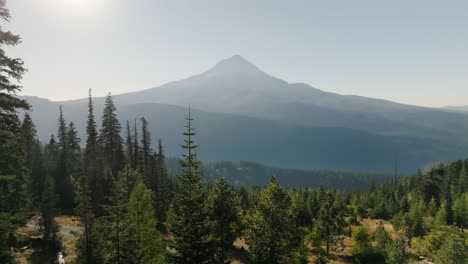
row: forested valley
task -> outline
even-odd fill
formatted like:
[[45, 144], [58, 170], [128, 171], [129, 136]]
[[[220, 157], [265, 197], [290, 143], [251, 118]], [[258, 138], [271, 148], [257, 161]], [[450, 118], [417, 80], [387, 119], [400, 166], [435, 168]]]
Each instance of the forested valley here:
[[[162, 138], [155, 142], [145, 118], [137, 117], [121, 125], [117, 118], [117, 107], [109, 93], [103, 113], [95, 113], [90, 89], [87, 114], [86, 139], [79, 138], [73, 121], [67, 119], [61, 108], [50, 115], [57, 115], [57, 131], [45, 144], [38, 139], [27, 101], [18, 98], [16, 94], [21, 88], [18, 82], [25, 71], [22, 60], [8, 57], [2, 47], [19, 44], [21, 38], [3, 30], [0, 35], [0, 169], [0, 263], [75, 263], [79, 264], [126, 263], [154, 264], [159, 263], [189, 264], [253, 263], [257, 264], [304, 263], [421, 263], [468, 264], [468, 160], [460, 160], [447, 164], [438, 164], [405, 177], [391, 177], [379, 182], [370, 181], [366, 188], [347, 188], [282, 186], [273, 174], [265, 185], [247, 185], [216, 175], [217, 169], [211, 169], [209, 177], [204, 177], [201, 161], [197, 157], [196, 129], [192, 122], [195, 118], [188, 108], [185, 128], [173, 133], [183, 133], [185, 140], [180, 144], [185, 153], [177, 159], [179, 169], [168, 169]], [[0, 17], [6, 22], [11, 17], [1, 0]], [[23, 117], [19, 115], [18, 110], [26, 111]]]

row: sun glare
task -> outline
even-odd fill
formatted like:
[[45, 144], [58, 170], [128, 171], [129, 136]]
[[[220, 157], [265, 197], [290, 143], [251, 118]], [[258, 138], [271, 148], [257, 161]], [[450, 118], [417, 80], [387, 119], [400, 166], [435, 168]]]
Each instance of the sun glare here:
[[91, 14], [97, 12], [99, 7], [98, 2], [101, 0], [61, 0], [62, 3], [66, 8], [75, 13], [82, 14]]

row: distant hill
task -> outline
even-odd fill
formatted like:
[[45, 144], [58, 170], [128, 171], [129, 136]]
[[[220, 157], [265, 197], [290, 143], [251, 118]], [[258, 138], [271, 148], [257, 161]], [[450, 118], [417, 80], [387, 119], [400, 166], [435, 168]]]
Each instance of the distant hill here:
[[[393, 174], [371, 173], [351, 172], [328, 170], [306, 170], [279, 168], [267, 166], [257, 163], [245, 161], [234, 162], [230, 161], [213, 162], [203, 163], [203, 173], [206, 180], [214, 180], [220, 177], [225, 177], [230, 182], [247, 186], [264, 186], [269, 182], [272, 176], [275, 176], [279, 182], [283, 185], [291, 187], [318, 187], [342, 189], [366, 189], [371, 182], [379, 183], [393, 179]], [[178, 164], [175, 158], [168, 158], [167, 162], [169, 169], [174, 175], [178, 170]]]
[[[395, 158], [401, 162], [400, 170], [409, 172], [436, 161], [446, 161], [468, 156], [468, 115], [451, 110], [420, 107], [352, 95], [341, 95], [320, 90], [305, 84], [291, 84], [266, 74], [257, 67], [240, 56], [236, 55], [220, 62], [204, 73], [143, 91], [114, 95], [121, 124], [145, 116], [151, 125], [154, 141], [161, 136], [170, 155], [181, 154], [178, 145], [182, 140], [183, 122], [189, 104], [194, 110], [201, 158], [207, 161], [234, 160], [247, 160], [279, 167], [391, 172]], [[54, 102], [35, 97], [28, 97], [33, 109], [32, 115], [37, 125], [39, 134], [43, 140], [55, 132], [59, 105], [63, 105], [66, 118], [76, 123], [84, 139], [87, 98], [68, 101]], [[104, 100], [95, 97], [96, 118], [101, 116]]]

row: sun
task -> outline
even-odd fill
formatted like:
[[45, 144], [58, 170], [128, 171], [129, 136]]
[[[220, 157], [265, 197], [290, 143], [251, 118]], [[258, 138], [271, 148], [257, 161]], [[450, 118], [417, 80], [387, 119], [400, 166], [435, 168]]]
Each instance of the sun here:
[[88, 8], [92, 7], [92, 6], [97, 0], [64, 0], [70, 4], [68, 5], [74, 6], [80, 8]]
[[88, 14], [96, 12], [99, 6], [98, 5], [101, 0], [61, 0], [65, 7], [70, 10], [77, 13], [88, 13]]

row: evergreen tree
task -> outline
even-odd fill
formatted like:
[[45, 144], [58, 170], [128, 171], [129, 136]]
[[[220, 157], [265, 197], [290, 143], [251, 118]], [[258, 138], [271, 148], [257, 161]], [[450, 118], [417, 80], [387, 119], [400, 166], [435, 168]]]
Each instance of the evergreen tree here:
[[24, 163], [27, 168], [31, 171], [33, 166], [34, 158], [34, 149], [37, 139], [36, 133], [36, 128], [29, 114], [30, 113], [25, 113], [21, 126], [21, 137], [22, 149], [24, 156]]
[[400, 236], [389, 245], [387, 252], [387, 258], [385, 263], [388, 264], [403, 264], [407, 263], [407, 258], [405, 248], [406, 250], [406, 242], [404, 237]]
[[129, 165], [126, 166], [123, 171], [119, 171], [116, 181], [113, 181], [112, 191], [109, 200], [109, 205], [104, 206], [106, 215], [101, 218], [103, 222], [103, 229], [101, 232], [108, 234], [104, 251], [105, 263], [117, 263], [115, 264], [126, 263], [125, 253], [126, 227], [127, 223], [126, 219], [128, 202], [132, 191], [136, 181], [136, 177], [131, 176], [136, 175]]
[[352, 244], [350, 252], [361, 262], [359, 263], [366, 263], [366, 261], [372, 253], [372, 246], [370, 237], [366, 228], [364, 227], [360, 226], [355, 228], [352, 232]]
[[466, 197], [468, 194], [463, 194], [456, 200], [453, 207], [454, 219], [455, 222], [457, 226], [461, 227], [463, 229], [467, 227], [468, 227], [468, 201]]
[[296, 223], [296, 213], [292, 205], [291, 199], [288, 193], [277, 183], [274, 177], [271, 181], [260, 194], [258, 201], [250, 216], [249, 225], [246, 236], [246, 241], [249, 246], [249, 250], [252, 258], [253, 263], [262, 264], [267, 264], [292, 263], [295, 259], [301, 244], [301, 240], [298, 234]]
[[138, 139], [138, 137], [137, 122], [135, 118], [134, 123], [134, 129], [133, 136], [134, 134], [133, 147], [133, 155], [134, 163], [135, 161], [134, 167], [139, 169], [141, 172], [140, 163], [140, 149]]
[[441, 200], [442, 188], [441, 190], [442, 184], [442, 179], [445, 173], [444, 168], [443, 170], [442, 165], [440, 165], [430, 170], [427, 174], [423, 176], [423, 179], [421, 185], [421, 193], [423, 197], [425, 203], [429, 203], [432, 198], [436, 198], [435, 199], [439, 205]]
[[464, 193], [467, 192], [468, 192], [468, 175], [467, 162], [465, 161], [463, 161], [462, 169], [460, 172], [458, 180], [458, 190], [457, 190], [459, 195]]
[[439, 249], [435, 253], [436, 263], [453, 264], [466, 264], [468, 261], [468, 245], [464, 236], [463, 232], [461, 232], [457, 229], [453, 228], [444, 228], [444, 236], [441, 240], [441, 245]]
[[329, 254], [332, 246], [337, 245], [340, 241], [340, 235], [343, 234], [345, 224], [343, 216], [344, 209], [341, 203], [337, 200], [336, 195], [336, 191], [334, 190], [324, 191], [322, 188], [319, 193], [320, 200], [321, 206], [318, 213], [315, 223], [318, 227], [319, 232], [326, 249], [326, 253]]
[[376, 230], [374, 234], [376, 242], [377, 242], [376, 250], [377, 252], [378, 253], [385, 256], [387, 247], [389, 246], [392, 241], [390, 236], [386, 231], [383, 224], [381, 223], [380, 223]]
[[[99, 143], [101, 148], [104, 165], [106, 169], [110, 169], [114, 177], [116, 177], [119, 170], [120, 170], [124, 167], [125, 161], [123, 149], [123, 140], [121, 136], [121, 126], [117, 118], [116, 109], [112, 98], [109, 93], [106, 98], [105, 105], [103, 112], [102, 120], [102, 124], [99, 136]], [[108, 194], [107, 189], [105, 194]]]
[[78, 136], [78, 133], [75, 126], [73, 122], [70, 122], [67, 131], [68, 131], [67, 136], [68, 143], [69, 149], [69, 170], [71, 182], [73, 182], [73, 179], [77, 179], [79, 177], [81, 168], [80, 169], [81, 157], [81, 149], [80, 144], [81, 140]]
[[151, 187], [156, 185], [156, 179], [153, 177], [154, 175], [151, 168], [152, 161], [151, 160], [152, 155], [151, 144], [151, 134], [148, 127], [148, 123], [145, 118], [141, 118], [142, 132], [141, 145], [141, 154], [142, 152], [141, 161], [141, 169], [144, 181], [146, 185]]
[[58, 205], [61, 209], [68, 210], [73, 208], [74, 201], [73, 194], [73, 186], [71, 182], [71, 173], [70, 175], [71, 160], [70, 149], [68, 137], [68, 129], [63, 115], [62, 106], [60, 106], [59, 113], [58, 125], [58, 129], [57, 133], [59, 154], [56, 170], [54, 174], [55, 176], [54, 183], [55, 181], [55, 190], [57, 190], [58, 198]]
[[128, 166], [125, 167], [125, 168], [118, 173], [117, 182], [117, 186], [122, 193], [123, 193], [127, 200], [129, 200], [132, 192], [137, 181], [141, 176], [138, 171]]
[[170, 257], [171, 263], [184, 264], [192, 264], [213, 263], [215, 255], [211, 233], [211, 225], [207, 208], [205, 203], [206, 195], [203, 189], [201, 181], [200, 161], [198, 161], [195, 152], [197, 145], [194, 144], [193, 138], [195, 134], [192, 125], [192, 120], [189, 109], [189, 115], [187, 121], [184, 144], [180, 146], [187, 151], [178, 162], [181, 167], [181, 171], [177, 176], [177, 187], [169, 219], [169, 230], [174, 236], [174, 253]]
[[434, 223], [436, 227], [444, 225], [447, 225], [447, 204], [444, 202], [443, 201], [440, 207], [435, 216], [435, 220]]
[[53, 263], [56, 259], [56, 254], [60, 251], [61, 247], [61, 238], [59, 234], [59, 227], [53, 218], [57, 215], [56, 204], [57, 199], [55, 194], [54, 187], [53, 177], [47, 174], [44, 180], [44, 188], [41, 196], [41, 200], [39, 205], [39, 209], [40, 217], [38, 224], [43, 235], [43, 242], [40, 249], [37, 253], [37, 258], [44, 262], [49, 263]]
[[21, 137], [22, 149], [25, 156], [24, 165], [28, 168], [30, 175], [30, 181], [29, 192], [31, 196], [31, 204], [33, 208], [37, 208], [39, 204], [43, 190], [44, 177], [45, 173], [45, 166], [43, 158], [43, 150], [41, 144], [37, 138], [35, 126], [29, 114], [26, 113], [23, 120], [21, 127]]
[[166, 220], [166, 215], [172, 200], [172, 193], [170, 180], [168, 176], [165, 162], [165, 158], [161, 141], [159, 138], [158, 143], [158, 152], [154, 154], [155, 166], [156, 184], [154, 192], [155, 210], [159, 225], [161, 226]]
[[95, 218], [96, 214], [102, 214], [100, 205], [103, 200], [102, 182], [103, 180], [102, 167], [100, 163], [100, 158], [98, 153], [97, 130], [94, 115], [93, 105], [90, 89], [89, 93], [88, 108], [87, 133], [86, 146], [84, 151], [83, 160], [82, 173], [76, 182], [76, 194], [77, 212], [80, 217], [83, 228], [83, 233], [77, 244], [78, 254], [78, 258], [77, 263], [84, 263], [89, 264], [101, 262], [101, 256], [99, 251], [98, 242], [94, 228]]
[[423, 199], [420, 200], [413, 203], [410, 209], [409, 215], [408, 232], [407, 234], [410, 238], [423, 236], [426, 232], [426, 228], [424, 224], [423, 218], [425, 214], [426, 207]]
[[451, 186], [449, 184], [445, 193], [445, 201], [446, 205], [445, 210], [446, 208], [445, 216], [446, 214], [446, 220], [447, 224], [453, 224], [454, 220], [454, 218], [452, 208], [453, 205], [452, 196]]
[[151, 192], [144, 184], [141, 177], [137, 182], [132, 193], [128, 204], [127, 237], [126, 249], [127, 249], [126, 255], [130, 259], [129, 263], [141, 264], [148, 263], [162, 263], [163, 257], [162, 237], [156, 228], [156, 220], [153, 207]]
[[220, 250], [221, 257], [223, 260], [227, 260], [227, 252], [232, 246], [235, 239], [240, 236], [240, 227], [241, 225], [239, 216], [240, 214], [240, 199], [232, 186], [227, 182], [225, 178], [218, 178], [210, 193], [208, 201], [209, 207], [211, 214], [210, 218], [213, 223], [214, 235], [219, 243], [218, 247]]
[[131, 167], [135, 169], [136, 167], [136, 162], [134, 158], [134, 154], [133, 139], [132, 134], [130, 128], [129, 122], [127, 119], [126, 128], [126, 134], [127, 132], [125, 144], [126, 146], [126, 155], [128, 163]]
[[[26, 70], [23, 66], [23, 61], [18, 58], [12, 58], [8, 56], [5, 51], [6, 46], [14, 46], [20, 43], [20, 37], [0, 27], [0, 140], [0, 263], [12, 263], [13, 261], [9, 251], [9, 237], [13, 236], [15, 228], [25, 221], [28, 207], [28, 175], [24, 165], [21, 143], [21, 139], [20, 122], [16, 110], [19, 109], [28, 109], [29, 106], [26, 101], [16, 97], [16, 93], [21, 90], [20, 81], [23, 74]], [[1, 0], [0, 3], [0, 21], [7, 22], [11, 19], [9, 11], [6, 7], [6, 1]]]

